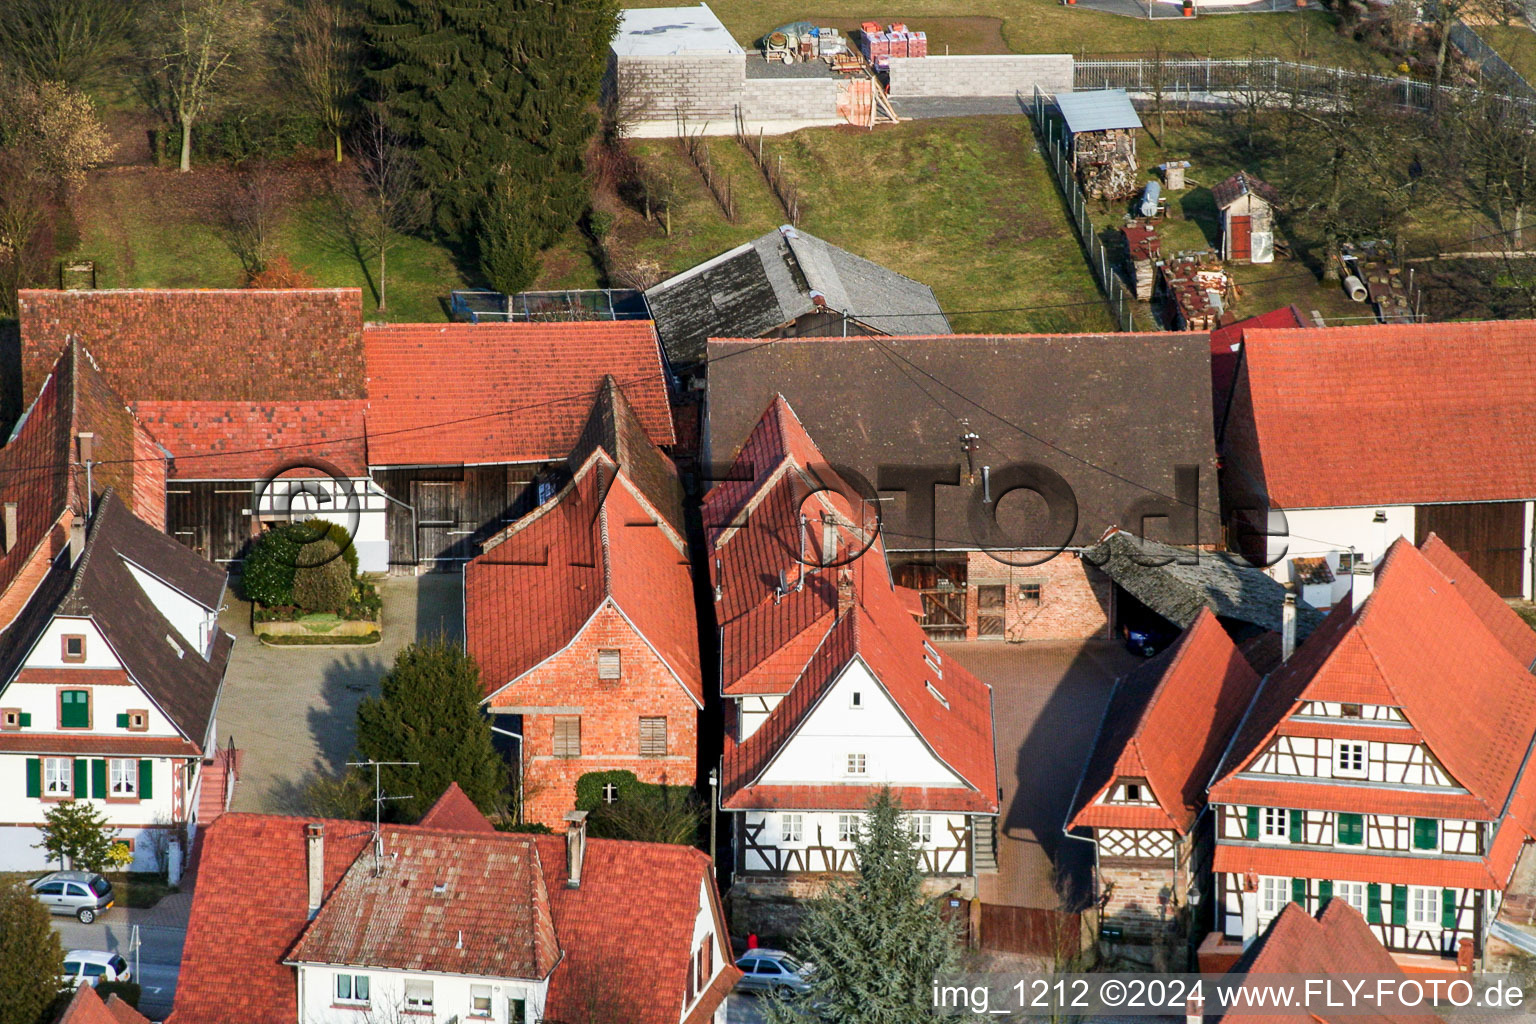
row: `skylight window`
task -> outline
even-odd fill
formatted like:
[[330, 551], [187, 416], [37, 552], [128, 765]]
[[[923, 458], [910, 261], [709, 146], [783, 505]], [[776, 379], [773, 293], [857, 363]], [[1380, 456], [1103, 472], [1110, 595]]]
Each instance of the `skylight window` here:
[[947, 710], [950, 706], [948, 701], [942, 694], [931, 682], [925, 682], [926, 688], [930, 695], [935, 699]]

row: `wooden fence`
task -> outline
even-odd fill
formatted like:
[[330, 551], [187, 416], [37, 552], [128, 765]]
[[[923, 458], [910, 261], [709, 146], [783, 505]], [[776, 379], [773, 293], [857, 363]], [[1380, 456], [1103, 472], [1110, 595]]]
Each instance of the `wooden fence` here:
[[982, 903], [980, 908], [978, 945], [986, 950], [1051, 957], [1064, 964], [1080, 953], [1083, 945], [1083, 927], [1081, 914], [1045, 909], [995, 905]]

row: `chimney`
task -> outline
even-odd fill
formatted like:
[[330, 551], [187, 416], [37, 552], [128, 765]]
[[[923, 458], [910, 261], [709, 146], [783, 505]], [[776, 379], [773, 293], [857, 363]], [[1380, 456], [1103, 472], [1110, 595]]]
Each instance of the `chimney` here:
[[837, 615], [840, 620], [852, 607], [855, 601], [855, 592], [853, 575], [851, 569], [842, 566], [838, 571], [837, 586]]
[[307, 900], [308, 918], [313, 919], [320, 908], [323, 899], [324, 877], [324, 825], [317, 823], [309, 823], [305, 828], [307, 855]]
[[93, 462], [94, 446], [94, 432], [82, 432], [77, 435], [78, 442], [79, 460], [81, 464], [87, 464]]
[[9, 553], [16, 545], [19, 538], [18, 515], [18, 503], [14, 501], [6, 501], [4, 505], [4, 552]]
[[1186, 1001], [1186, 1024], [1203, 1024], [1203, 998], [1199, 996], [1189, 996]]
[[86, 526], [85, 519], [77, 514], [72, 520], [70, 528], [69, 550], [71, 564], [77, 563], [84, 551], [86, 536]]
[[838, 549], [838, 537], [836, 521], [823, 513], [822, 524], [821, 556], [820, 563], [823, 567], [835, 565], [837, 561]]
[[1293, 654], [1296, 646], [1296, 597], [1294, 584], [1287, 584], [1282, 609], [1281, 650], [1282, 662], [1287, 662]]
[[715, 581], [713, 589], [713, 595], [714, 601], [718, 602], [723, 599], [723, 560], [718, 557], [715, 560]]
[[568, 879], [566, 884], [568, 888], [575, 889], [580, 887], [586, 836], [587, 811], [575, 810], [565, 814], [564, 819], [567, 824], [566, 842]]

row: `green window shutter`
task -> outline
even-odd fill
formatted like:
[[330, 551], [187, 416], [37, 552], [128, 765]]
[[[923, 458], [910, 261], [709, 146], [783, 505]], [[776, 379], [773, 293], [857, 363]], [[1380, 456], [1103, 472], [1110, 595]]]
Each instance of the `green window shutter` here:
[[105, 799], [108, 795], [108, 767], [106, 759], [95, 759], [91, 761], [92, 797], [99, 799]]
[[1408, 890], [1406, 885], [1393, 885], [1391, 894], [1392, 902], [1392, 923], [1396, 925], [1407, 925], [1407, 910]]
[[1367, 887], [1367, 922], [1373, 924], [1379, 924], [1383, 923], [1381, 908], [1381, 885], [1374, 883], [1369, 883]]
[[89, 763], [88, 759], [75, 759], [73, 765], [73, 793], [76, 798], [86, 798], [88, 794], [87, 787], [88, 783]]
[[1333, 884], [1331, 880], [1321, 880], [1319, 883], [1319, 904], [1320, 908], [1326, 905], [1331, 900], [1333, 893]]
[[1304, 842], [1305, 811], [1291, 810], [1287, 812], [1289, 841], [1293, 843], [1300, 843]]
[[1362, 845], [1363, 837], [1363, 816], [1359, 814], [1340, 813], [1336, 819], [1336, 842], [1341, 845]]
[[1246, 837], [1250, 840], [1257, 840], [1259, 833], [1259, 823], [1260, 809], [1256, 806], [1251, 806], [1247, 808], [1246, 831]]
[[1438, 819], [1414, 819], [1413, 826], [1413, 848], [1417, 850], [1436, 850], [1439, 844], [1438, 829]]
[[1307, 880], [1302, 878], [1293, 878], [1291, 881], [1291, 891], [1292, 901], [1296, 903], [1305, 909], [1307, 905], [1308, 889]]
[[140, 799], [149, 799], [153, 797], [153, 787], [152, 782], [154, 761], [150, 759], [142, 759], [139, 763], [139, 774], [138, 778], [139, 788], [138, 795]]
[[26, 763], [26, 795], [30, 798], [37, 798], [41, 796], [42, 767], [40, 758], [27, 758]]
[[1457, 928], [1458, 912], [1456, 890], [1445, 887], [1442, 891], [1442, 909], [1441, 924], [1444, 929], [1453, 929]]
[[88, 728], [90, 724], [89, 693], [83, 690], [66, 690], [61, 692], [60, 703], [60, 728]]
[[22, 728], [26, 728], [32, 726], [32, 716], [30, 712], [22, 712], [19, 716], [19, 724]]
[[125, 713], [121, 713], [116, 716], [116, 728], [125, 729], [129, 727], [129, 715]]

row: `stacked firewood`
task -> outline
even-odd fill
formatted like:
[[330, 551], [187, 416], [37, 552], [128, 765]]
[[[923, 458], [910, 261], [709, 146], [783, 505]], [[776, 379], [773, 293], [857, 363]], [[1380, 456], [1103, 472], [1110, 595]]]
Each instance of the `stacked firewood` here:
[[1140, 187], [1137, 172], [1135, 137], [1133, 130], [1113, 129], [1097, 132], [1085, 132], [1074, 135], [1072, 140], [1074, 165], [1085, 193], [1091, 198], [1106, 200], [1123, 200], [1135, 195]]

